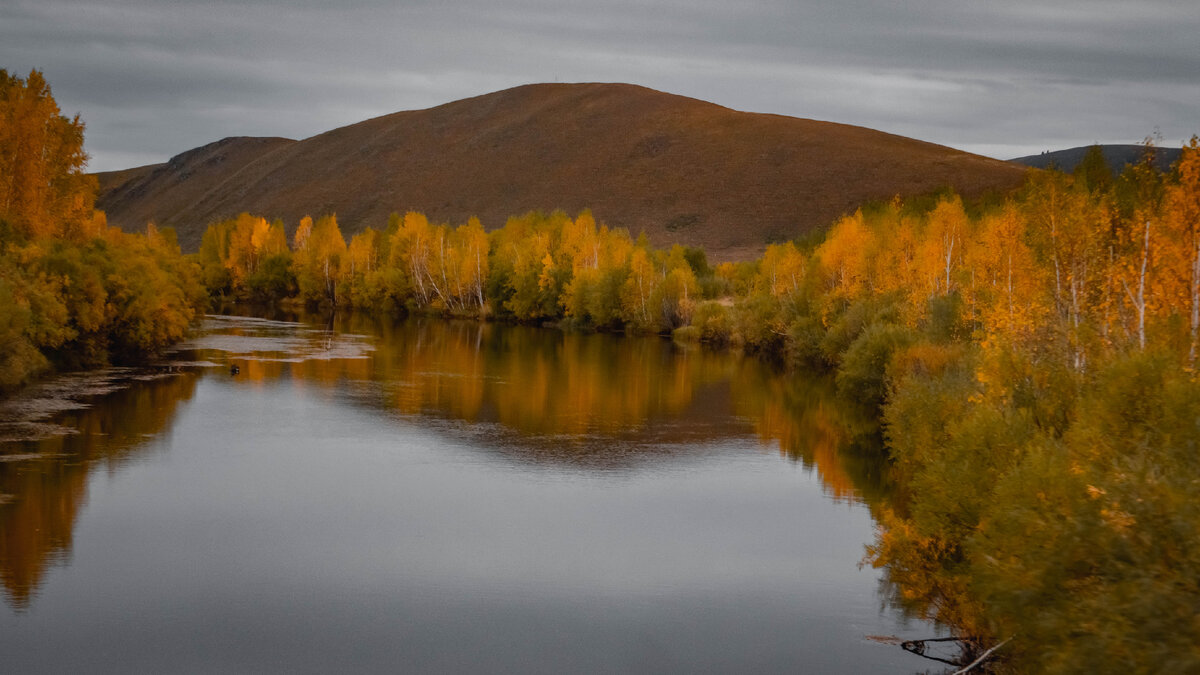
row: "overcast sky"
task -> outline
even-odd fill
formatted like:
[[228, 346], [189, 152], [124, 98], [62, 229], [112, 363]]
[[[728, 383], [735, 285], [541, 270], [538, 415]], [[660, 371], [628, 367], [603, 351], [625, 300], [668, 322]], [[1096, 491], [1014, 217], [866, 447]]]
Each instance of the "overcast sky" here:
[[527, 83], [589, 81], [631, 82], [740, 109], [856, 124], [1001, 158], [1094, 143], [1133, 143], [1159, 130], [1165, 145], [1177, 146], [1200, 129], [1200, 3], [1196, 0], [905, 0], [466, 0], [458, 2], [418, 0], [0, 0], [0, 67], [25, 75], [32, 67], [43, 69], [64, 112], [83, 114], [92, 170], [107, 170], [163, 161], [176, 153], [228, 136], [284, 136], [298, 139], [381, 114], [430, 106]]

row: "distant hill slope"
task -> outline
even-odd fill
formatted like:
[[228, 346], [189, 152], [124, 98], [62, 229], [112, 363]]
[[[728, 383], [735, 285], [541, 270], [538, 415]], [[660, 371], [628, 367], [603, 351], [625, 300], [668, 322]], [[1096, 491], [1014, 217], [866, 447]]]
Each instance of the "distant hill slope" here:
[[[1091, 146], [1084, 146], [1062, 150], [1054, 151], [1009, 160], [1030, 167], [1044, 169], [1052, 165], [1065, 172], [1072, 172], [1082, 160]], [[1119, 174], [1125, 165], [1135, 163], [1140, 160], [1144, 151], [1144, 146], [1135, 144], [1100, 145], [1106, 161], [1115, 172]], [[1160, 170], [1167, 170], [1179, 157], [1181, 152], [1179, 148], [1161, 148], [1156, 148], [1156, 164]]]
[[949, 185], [968, 195], [1017, 186], [1024, 176], [1022, 167], [937, 145], [854, 126], [773, 115], [738, 112], [706, 102], [624, 84], [541, 84], [524, 86], [417, 111], [397, 112], [295, 142], [282, 139], [227, 139], [183, 154], [162, 165], [101, 175], [100, 207], [107, 211], [110, 223], [140, 230], [148, 220], [177, 228], [184, 250], [195, 250], [207, 223], [245, 211], [284, 220], [290, 232], [302, 216], [334, 212], [347, 235], [369, 226], [383, 228], [389, 213], [418, 209], [437, 221], [459, 223], [476, 214], [488, 229], [502, 226], [508, 216], [533, 210], [577, 212], [589, 207], [601, 223], [645, 233], [659, 246], [677, 242], [704, 246], [716, 260], [756, 256], [768, 241], [788, 239], [828, 224], [867, 200], [926, 192]]
[[96, 174], [99, 182], [98, 206], [107, 212], [109, 223], [128, 229], [142, 229], [148, 221], [177, 227], [185, 251], [198, 248], [199, 238], [207, 224], [189, 217], [190, 210], [210, 191], [236, 176], [245, 166], [279, 149], [297, 143], [292, 139], [275, 138], [233, 137], [225, 139], [181, 153], [165, 163]]

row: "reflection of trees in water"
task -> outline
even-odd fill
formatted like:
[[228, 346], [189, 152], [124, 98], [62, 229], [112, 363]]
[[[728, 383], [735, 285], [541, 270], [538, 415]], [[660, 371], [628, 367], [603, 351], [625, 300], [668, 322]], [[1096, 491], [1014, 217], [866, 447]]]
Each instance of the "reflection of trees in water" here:
[[783, 374], [766, 367], [738, 368], [734, 388], [738, 412], [752, 420], [763, 443], [777, 442], [781, 454], [816, 471], [828, 495], [839, 500], [863, 501], [873, 506], [890, 496], [892, 482], [884, 456], [877, 422], [868, 412], [837, 397], [832, 384], [827, 378], [806, 373]]
[[99, 468], [114, 469], [123, 461], [145, 450], [146, 436], [162, 432], [169, 426], [179, 402], [191, 398], [198, 374], [182, 373], [176, 376], [138, 383], [108, 395], [92, 407], [66, 413], [59, 418], [65, 427], [78, 429], [76, 434], [11, 444], [12, 453], [42, 457], [0, 463], [0, 555], [0, 579], [9, 605], [19, 609], [28, 607], [50, 566], [67, 561], [70, 554], [74, 524], [85, 501], [89, 473]]
[[64, 561], [69, 554], [74, 523], [85, 496], [88, 469], [77, 463], [72, 464], [56, 459], [0, 464], [0, 488], [11, 501], [0, 507], [0, 579], [9, 603], [16, 608], [27, 608], [49, 566]]
[[888, 494], [890, 485], [874, 417], [839, 400], [827, 379], [782, 371], [756, 359], [694, 347], [682, 348], [666, 340], [577, 333], [488, 323], [415, 320], [401, 323], [379, 322], [362, 315], [339, 316], [338, 330], [379, 336], [369, 361], [313, 361], [290, 365], [297, 380], [330, 384], [343, 380], [375, 380], [375, 386], [353, 394], [363, 403], [410, 415], [427, 415], [486, 426], [490, 447], [518, 461], [565, 463], [587, 468], [622, 468], [676, 453], [684, 446], [755, 433], [764, 444], [777, 444], [781, 454], [814, 470], [832, 498], [876, 502]]
[[[696, 386], [728, 378], [730, 358], [698, 353], [681, 353], [666, 340], [628, 339], [605, 335], [582, 335], [542, 329], [471, 322], [413, 321], [398, 325], [385, 324], [376, 328], [379, 338], [368, 362], [333, 361], [296, 363], [291, 371], [301, 379], [326, 383], [362, 377], [379, 383], [382, 400], [375, 402], [402, 414], [435, 416], [472, 422], [495, 423], [529, 436], [585, 437], [645, 428], [654, 419], [675, 419], [690, 405]], [[352, 324], [351, 329], [362, 333], [364, 328]]]

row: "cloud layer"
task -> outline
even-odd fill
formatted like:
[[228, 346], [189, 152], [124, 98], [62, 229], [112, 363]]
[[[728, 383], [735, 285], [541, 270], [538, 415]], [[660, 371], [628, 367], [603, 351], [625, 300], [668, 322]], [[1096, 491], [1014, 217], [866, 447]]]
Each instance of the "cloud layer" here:
[[0, 67], [24, 74], [34, 67], [44, 70], [64, 111], [83, 113], [94, 171], [162, 161], [180, 151], [235, 134], [302, 137], [397, 110], [421, 108], [525, 83], [545, 81], [625, 81], [715, 102], [732, 108], [857, 124], [1002, 158], [1097, 142], [1135, 142], [1159, 129], [1168, 145], [1200, 132], [1200, 15], [1193, 0], [1156, 0], [1143, 2], [928, 0], [893, 3], [864, 0], [824, 3], [790, 0], [672, 0], [649, 2], [630, 0], [347, 0], [334, 4], [309, 0], [9, 0], [0, 7]]

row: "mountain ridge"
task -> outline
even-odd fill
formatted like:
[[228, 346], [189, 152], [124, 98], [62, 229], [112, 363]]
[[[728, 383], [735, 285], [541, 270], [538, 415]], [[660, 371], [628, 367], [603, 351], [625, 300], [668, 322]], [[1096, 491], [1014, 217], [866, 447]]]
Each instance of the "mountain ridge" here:
[[785, 240], [826, 225], [866, 201], [927, 192], [949, 186], [967, 195], [1016, 187], [1025, 173], [1016, 165], [862, 127], [770, 114], [741, 112], [712, 103], [627, 84], [586, 83], [526, 85], [417, 110], [382, 115], [303, 139], [232, 137], [181, 153], [163, 164], [98, 174], [101, 186], [98, 202], [114, 225], [139, 230], [149, 221], [177, 228], [184, 250], [195, 250], [207, 223], [245, 211], [284, 220], [290, 232], [302, 216], [336, 213], [347, 236], [368, 226], [384, 228], [388, 213], [417, 209], [436, 221], [458, 223], [477, 215], [488, 229], [500, 228], [509, 216], [533, 210], [577, 212], [589, 207], [601, 223], [646, 233], [657, 246], [681, 243], [703, 246], [718, 259], [742, 259], [756, 256], [769, 241]]
[[[1053, 166], [1065, 172], [1072, 172], [1093, 146], [1080, 146], [1061, 150], [1047, 151], [1039, 154], [1020, 157], [1008, 160], [1034, 168], [1045, 169]], [[1138, 144], [1099, 144], [1107, 163], [1115, 173], [1120, 173], [1124, 166], [1140, 161], [1146, 151], [1146, 146]], [[1181, 152], [1180, 148], [1155, 147], [1155, 166], [1162, 171], [1167, 171], [1179, 157]]]

